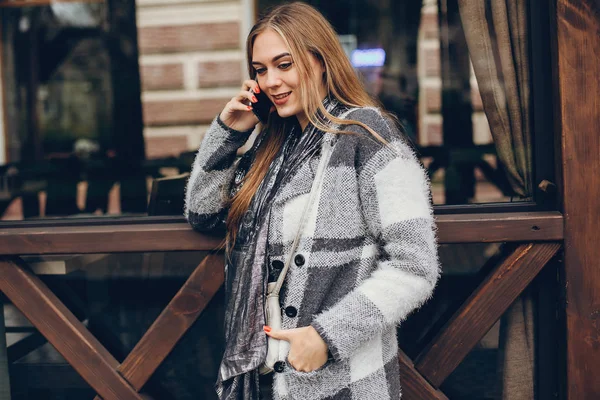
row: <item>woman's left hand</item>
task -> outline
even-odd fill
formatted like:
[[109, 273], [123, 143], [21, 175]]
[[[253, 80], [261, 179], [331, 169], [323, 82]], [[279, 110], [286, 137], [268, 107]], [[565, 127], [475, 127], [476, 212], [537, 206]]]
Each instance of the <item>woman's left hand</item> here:
[[288, 361], [295, 370], [303, 372], [311, 372], [321, 367], [326, 363], [328, 356], [328, 347], [316, 330], [311, 326], [286, 330], [272, 330], [268, 327], [264, 328], [266, 334], [275, 339], [284, 340], [290, 343], [290, 350], [288, 356]]

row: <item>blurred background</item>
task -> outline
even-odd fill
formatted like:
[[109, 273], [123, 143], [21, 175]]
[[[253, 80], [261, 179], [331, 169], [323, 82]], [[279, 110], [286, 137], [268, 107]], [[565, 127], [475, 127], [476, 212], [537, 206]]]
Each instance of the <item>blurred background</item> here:
[[[73, 217], [139, 215], [159, 212], [148, 209], [155, 180], [189, 173], [193, 157], [210, 122], [247, 76], [243, 50], [245, 36], [256, 16], [279, 2], [268, 0], [209, 1], [179, 0], [129, 0], [69, 2], [3, 0], [0, 4], [2, 17], [1, 60], [3, 106], [0, 116], [0, 215], [3, 221], [62, 216]], [[492, 138], [456, 6], [441, 13], [437, 0], [399, 1], [386, 0], [310, 1], [330, 20], [368, 92], [400, 119], [407, 136], [415, 143], [432, 180], [434, 204], [455, 204], [528, 201], [530, 197], [512, 189]], [[162, 214], [182, 215], [179, 203]]]
[[[42, 220], [89, 219], [90, 223], [151, 216], [173, 216], [169, 220], [183, 221], [183, 192], [194, 156], [211, 121], [247, 78], [244, 39], [257, 17], [280, 0], [0, 0], [0, 227], [32, 225]], [[397, 117], [431, 177], [433, 200], [439, 212], [441, 206], [458, 206], [463, 213], [481, 204], [494, 204], [500, 209], [510, 204], [533, 204], [534, 190], [529, 110], [529, 10], [523, 2], [508, 0], [473, 1], [445, 0], [309, 0], [329, 19], [367, 91]], [[199, 252], [72, 255], [25, 260], [117, 359], [122, 360], [206, 254]], [[531, 337], [531, 303], [519, 303], [516, 331], [513, 317], [502, 318], [440, 388], [450, 399], [528, 399], [534, 385]], [[82, 399], [95, 394], [8, 300], [3, 297], [12, 399]], [[489, 271], [512, 248], [501, 242], [440, 246], [443, 275], [433, 300], [403, 323], [398, 335], [401, 346], [410, 357], [416, 356]], [[215, 399], [212, 388], [222, 348], [222, 296], [220, 292], [144, 389], [158, 400]], [[499, 5], [510, 4], [506, 16], [496, 12], [493, 29], [478, 31], [472, 8], [478, 4]], [[525, 343], [525, 347], [513, 346], [507, 354], [506, 343]], [[479, 45], [474, 39], [487, 39], [488, 47]], [[526, 367], [515, 373], [514, 364]]]

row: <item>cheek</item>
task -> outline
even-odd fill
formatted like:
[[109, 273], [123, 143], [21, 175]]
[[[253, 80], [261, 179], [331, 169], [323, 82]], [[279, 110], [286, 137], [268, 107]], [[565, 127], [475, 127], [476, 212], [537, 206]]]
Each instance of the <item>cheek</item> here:
[[261, 89], [265, 87], [266, 79], [264, 77], [257, 75], [257, 79], [256, 80], [258, 84]]

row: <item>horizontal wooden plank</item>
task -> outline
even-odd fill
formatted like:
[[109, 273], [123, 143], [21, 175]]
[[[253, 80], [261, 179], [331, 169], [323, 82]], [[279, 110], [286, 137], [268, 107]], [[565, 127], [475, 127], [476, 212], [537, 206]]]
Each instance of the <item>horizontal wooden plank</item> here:
[[[182, 223], [117, 224], [94, 226], [44, 226], [8, 228], [0, 231], [0, 255], [51, 254], [85, 254], [93, 253], [214, 250], [221, 244], [223, 238], [200, 234], [193, 231], [187, 223]], [[439, 243], [516, 242], [557, 241], [563, 239], [563, 216], [557, 212], [528, 212], [522, 213], [442, 215], [436, 217]]]
[[12, 302], [48, 340], [56, 349], [95, 391], [106, 400], [141, 400], [142, 398], [116, 370], [119, 365], [117, 361], [84, 326], [59, 300], [36, 275], [31, 272], [21, 260], [2, 258], [0, 262], [0, 289]]
[[429, 346], [422, 353], [416, 361], [416, 368], [434, 387], [439, 387], [442, 383], [476, 345], [550, 259], [554, 256], [561, 246], [559, 243], [530, 243], [521, 245], [492, 271], [455, 314]]
[[16, 7], [14, 8], [22, 7], [43, 6], [47, 6], [54, 3], [102, 3], [106, 0], [0, 0], [0, 8], [7, 7]]
[[562, 240], [564, 236], [563, 229], [563, 215], [558, 212], [522, 212], [520, 213], [497, 213], [475, 214], [459, 214], [437, 215], [436, 220], [438, 228], [438, 239], [440, 243], [465, 243], [518, 242], [555, 241]]
[[402, 396], [404, 400], [449, 400], [442, 392], [431, 386], [415, 368], [412, 361], [410, 359], [402, 350], [399, 350], [400, 371], [400, 375], [402, 391]]
[[0, 255], [51, 254], [79, 254], [125, 252], [181, 251], [185, 250], [194, 251], [212, 250], [218, 248], [224, 240], [220, 237], [204, 235], [193, 231], [187, 223], [167, 223], [165, 224], [140, 224], [96, 226], [75, 226], [40, 228], [17, 228], [0, 231]]

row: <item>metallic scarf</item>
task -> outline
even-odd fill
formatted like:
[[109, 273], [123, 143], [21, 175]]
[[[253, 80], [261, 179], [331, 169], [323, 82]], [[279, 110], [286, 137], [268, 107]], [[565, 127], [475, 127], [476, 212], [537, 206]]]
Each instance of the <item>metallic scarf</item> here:
[[[265, 303], [268, 273], [267, 253], [268, 231], [270, 215], [270, 205], [281, 187], [287, 183], [302, 164], [308, 161], [320, 151], [324, 134], [309, 123], [302, 133], [294, 117], [290, 117], [294, 123], [283, 144], [266, 174], [241, 222], [235, 243], [227, 252], [225, 275], [226, 310], [225, 315], [225, 351], [220, 365], [216, 388], [220, 400], [259, 400], [259, 378], [258, 367], [264, 361], [267, 351], [267, 338], [263, 330], [265, 323]], [[250, 151], [241, 159], [235, 174], [232, 194], [239, 190], [243, 178], [250, 168], [254, 151]], [[338, 102], [327, 97], [322, 102], [328, 112], [333, 114], [335, 109], [340, 107]], [[252, 150], [259, 148], [262, 137], [259, 137]]]

